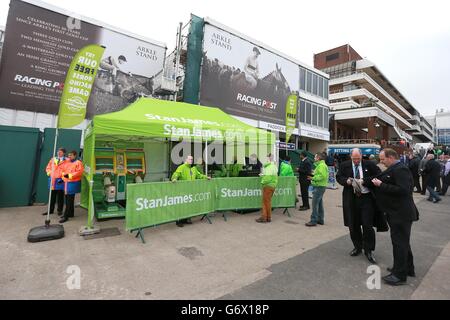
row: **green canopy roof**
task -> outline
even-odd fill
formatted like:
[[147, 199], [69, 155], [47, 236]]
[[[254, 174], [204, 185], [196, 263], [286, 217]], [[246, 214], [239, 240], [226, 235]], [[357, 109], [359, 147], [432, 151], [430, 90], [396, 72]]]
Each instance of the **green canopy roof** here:
[[92, 126], [86, 135], [95, 134], [98, 139], [99, 135], [116, 136], [126, 139], [126, 137], [169, 138], [177, 139], [191, 137], [192, 139], [197, 138], [204, 140], [213, 140], [226, 141], [230, 139], [244, 142], [271, 144], [275, 141], [274, 135], [267, 131], [255, 128], [235, 119], [218, 108], [206, 107], [184, 103], [154, 99], [146, 98], [141, 98], [126, 108], [117, 112], [95, 116], [92, 122]]

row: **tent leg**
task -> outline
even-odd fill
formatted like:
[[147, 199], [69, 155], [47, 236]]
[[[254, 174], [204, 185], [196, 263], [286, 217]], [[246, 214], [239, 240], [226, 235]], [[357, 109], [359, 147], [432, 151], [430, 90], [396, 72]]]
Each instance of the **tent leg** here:
[[223, 217], [225, 222], [227, 222], [227, 219], [226, 212], [223, 212]]

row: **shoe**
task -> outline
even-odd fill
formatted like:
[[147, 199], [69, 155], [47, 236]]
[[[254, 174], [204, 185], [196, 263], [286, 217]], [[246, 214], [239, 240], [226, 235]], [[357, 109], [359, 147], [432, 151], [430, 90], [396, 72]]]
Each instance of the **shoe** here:
[[184, 223], [186, 224], [190, 224], [188, 225], [192, 224], [192, 222], [190, 218], [188, 219], [186, 219]]
[[268, 220], [261, 218], [259, 218], [254, 220], [258, 223], [265, 223], [270, 222]]
[[386, 284], [394, 286], [397, 286], [406, 284], [406, 279], [404, 280], [397, 278], [395, 275], [391, 274], [382, 278]]
[[377, 264], [377, 263], [373, 255], [372, 251], [367, 251], [365, 254], [366, 258], [367, 256], [368, 261], [372, 263], [373, 264]]
[[324, 225], [324, 222], [318, 222], [319, 225]]
[[299, 211], [306, 211], [310, 209], [309, 207], [303, 207], [303, 206], [299, 208]]
[[433, 202], [433, 199], [431, 198], [427, 198], [427, 201]]
[[[411, 270], [413, 271], [409, 271], [407, 275], [410, 277], [416, 277], [415, 271]], [[389, 267], [387, 269], [388, 272], [392, 273], [393, 269]]]
[[[41, 214], [44, 216], [47, 215], [47, 212], [45, 212]], [[50, 211], [50, 215], [55, 213], [51, 212]]]
[[350, 252], [350, 256], [353, 256], [354, 257], [359, 255], [363, 252], [361, 251], [363, 250], [355, 248]]
[[58, 212], [57, 214], [58, 216], [62, 216], [63, 214], [63, 212]]
[[181, 227], [179, 228], [184, 227], [184, 224], [182, 222], [178, 221], [176, 223], [177, 227]]
[[70, 219], [67, 218], [63, 218], [59, 220], [60, 225], [61, 224], [66, 222]]
[[308, 222], [309, 223], [305, 223], [305, 226], [310, 227], [314, 227], [318, 225], [316, 223]]
[[270, 223], [271, 221], [271, 219], [267, 219], [267, 223]]
[[437, 199], [433, 200], [433, 203], [437, 203], [441, 201], [443, 199], [438, 198], [440, 199]]

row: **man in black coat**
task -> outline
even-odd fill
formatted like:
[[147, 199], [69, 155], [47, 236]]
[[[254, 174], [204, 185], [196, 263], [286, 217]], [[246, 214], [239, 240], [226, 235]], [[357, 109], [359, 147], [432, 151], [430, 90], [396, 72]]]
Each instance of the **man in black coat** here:
[[380, 152], [380, 160], [389, 168], [371, 181], [375, 187], [376, 204], [382, 211], [386, 213], [391, 232], [391, 237], [393, 248], [393, 258], [394, 262], [393, 267], [387, 269], [392, 273], [382, 278], [388, 285], [398, 285], [405, 284], [408, 276], [415, 276], [412, 250], [410, 246], [410, 239], [412, 223], [419, 219], [419, 213], [413, 201], [413, 179], [410, 170], [398, 160], [398, 154], [393, 149], [385, 149]]
[[436, 203], [442, 200], [441, 199], [438, 194], [434, 189], [439, 186], [440, 182], [440, 178], [441, 168], [440, 164], [435, 160], [435, 154], [427, 154], [427, 162], [424, 169], [424, 172], [427, 176], [427, 190], [429, 191], [430, 195], [427, 200]]
[[[376, 263], [373, 253], [375, 249], [376, 239], [373, 227], [377, 227], [377, 231], [387, 231], [387, 225], [381, 212], [377, 211], [371, 189], [373, 186], [371, 181], [374, 177], [379, 175], [381, 171], [377, 165], [372, 161], [368, 160], [362, 160], [362, 154], [360, 149], [353, 149], [351, 155], [351, 160], [342, 163], [336, 175], [336, 180], [344, 187], [342, 197], [344, 221], [344, 225], [349, 227], [350, 235], [354, 248], [350, 253], [351, 256], [357, 256], [361, 254], [363, 249], [368, 260], [372, 263]], [[354, 186], [357, 180], [361, 188]]]
[[409, 168], [413, 177], [414, 183], [414, 187], [416, 188], [416, 192], [419, 193], [423, 192], [422, 191], [420, 184], [420, 180], [419, 169], [421, 159], [416, 155], [418, 154], [414, 154], [413, 156], [412, 154], [409, 164]]
[[310, 210], [309, 201], [309, 195], [308, 190], [310, 185], [310, 181], [307, 177], [312, 176], [312, 162], [308, 159], [306, 151], [302, 151], [300, 155], [300, 163], [298, 168], [299, 176], [299, 181], [301, 190], [302, 204], [299, 210], [301, 211]]

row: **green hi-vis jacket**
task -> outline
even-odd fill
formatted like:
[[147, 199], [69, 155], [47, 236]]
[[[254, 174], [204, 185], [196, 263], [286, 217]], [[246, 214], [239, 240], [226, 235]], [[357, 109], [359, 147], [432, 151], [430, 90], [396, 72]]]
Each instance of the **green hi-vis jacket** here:
[[315, 163], [316, 166], [314, 170], [314, 175], [311, 181], [312, 186], [321, 187], [326, 187], [328, 186], [328, 182], [329, 176], [328, 167], [323, 159]]
[[267, 187], [276, 188], [276, 187], [278, 183], [278, 171], [277, 166], [273, 163], [268, 163], [264, 165], [264, 166], [261, 179], [261, 183], [263, 187]]
[[287, 162], [283, 161], [281, 164], [280, 169], [280, 176], [294, 176], [294, 173], [291, 165]]
[[207, 179], [207, 176], [200, 173], [196, 167], [192, 167], [191, 165], [187, 164], [183, 164], [182, 166], [181, 164], [173, 174], [171, 180], [186, 180], [190, 181], [198, 179]]

